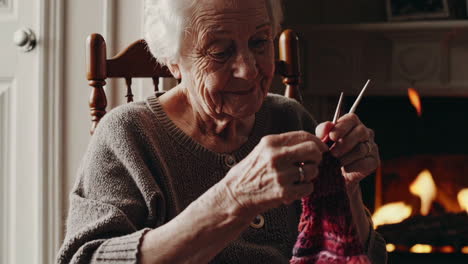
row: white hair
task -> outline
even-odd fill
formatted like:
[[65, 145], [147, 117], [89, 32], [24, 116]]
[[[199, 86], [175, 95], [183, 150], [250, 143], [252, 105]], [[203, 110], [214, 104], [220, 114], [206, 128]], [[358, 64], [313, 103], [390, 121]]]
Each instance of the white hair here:
[[[170, 64], [176, 61], [180, 55], [180, 51], [184, 37], [188, 27], [189, 19], [191, 17], [190, 13], [195, 5], [197, 0], [145, 0], [145, 39], [148, 45], [150, 51], [160, 64]], [[265, 0], [273, 28], [274, 35], [278, 34], [281, 28], [280, 24], [283, 18], [283, 14], [281, 4], [281, 0]]]

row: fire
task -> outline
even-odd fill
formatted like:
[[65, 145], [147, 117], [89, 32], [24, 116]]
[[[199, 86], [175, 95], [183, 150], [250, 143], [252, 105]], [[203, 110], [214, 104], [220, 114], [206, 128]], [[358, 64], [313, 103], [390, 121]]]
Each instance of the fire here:
[[444, 246], [439, 248], [439, 252], [446, 253], [454, 253], [455, 251], [454, 247], [450, 246]]
[[415, 253], [428, 253], [432, 252], [432, 246], [424, 244], [416, 244], [410, 248], [410, 252]]
[[411, 103], [415, 108], [419, 117], [420, 116], [422, 115], [422, 106], [419, 94], [416, 90], [412, 88], [408, 88], [408, 95]]
[[386, 244], [386, 248], [387, 252], [391, 252], [395, 251], [396, 247], [394, 244], [388, 243], [390, 244]]
[[468, 246], [464, 246], [461, 250], [462, 253], [467, 254], [468, 254]]
[[433, 179], [431, 174], [429, 170], [423, 170], [417, 177], [410, 186], [410, 192], [415, 195], [420, 197], [421, 201], [421, 215], [425, 216], [429, 213], [431, 206], [433, 200], [435, 199], [437, 190]]
[[467, 188], [460, 191], [457, 196], [459, 204], [462, 209], [467, 211], [468, 214], [468, 188]]
[[390, 203], [383, 206], [376, 210], [372, 217], [374, 223], [374, 227], [386, 224], [391, 224], [398, 223], [402, 221], [410, 216], [412, 212], [412, 208], [403, 202], [396, 202], [394, 203]]

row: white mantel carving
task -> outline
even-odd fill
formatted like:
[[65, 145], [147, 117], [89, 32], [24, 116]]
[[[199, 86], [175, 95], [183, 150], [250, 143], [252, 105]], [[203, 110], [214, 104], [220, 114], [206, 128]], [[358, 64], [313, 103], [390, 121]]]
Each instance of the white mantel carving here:
[[405, 95], [408, 87], [414, 87], [424, 96], [461, 96], [468, 97], [468, 21], [434, 21], [426, 22], [386, 23], [343, 25], [301, 25], [291, 26], [303, 39], [305, 94], [310, 95], [336, 96], [343, 89], [347, 95], [356, 94], [368, 78], [373, 79], [373, 86], [368, 91], [368, 95]]

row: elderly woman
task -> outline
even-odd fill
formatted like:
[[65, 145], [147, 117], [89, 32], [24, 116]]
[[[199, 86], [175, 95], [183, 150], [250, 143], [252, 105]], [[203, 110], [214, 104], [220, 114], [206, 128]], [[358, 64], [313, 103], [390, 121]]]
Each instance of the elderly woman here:
[[[147, 0], [147, 41], [154, 56], [168, 67], [175, 77], [182, 80], [180, 84], [164, 94], [150, 97], [145, 101], [122, 106], [108, 113], [97, 128], [79, 170], [77, 181], [71, 194], [66, 237], [58, 256], [58, 263], [288, 263], [297, 234], [297, 226], [300, 212], [295, 201], [314, 192], [313, 180], [317, 175], [322, 153], [329, 151], [340, 160], [358, 236], [373, 263], [385, 263], [385, 242], [375, 233], [360, 196], [359, 181], [375, 170], [379, 162], [378, 149], [373, 140], [373, 133], [353, 114], [344, 115], [334, 127], [328, 122], [316, 126], [311, 116], [296, 101], [268, 93], [274, 71], [274, 38], [279, 28], [281, 12], [278, 0]], [[330, 149], [320, 140], [327, 135], [337, 143]], [[298, 162], [305, 162], [301, 179], [297, 166]]]

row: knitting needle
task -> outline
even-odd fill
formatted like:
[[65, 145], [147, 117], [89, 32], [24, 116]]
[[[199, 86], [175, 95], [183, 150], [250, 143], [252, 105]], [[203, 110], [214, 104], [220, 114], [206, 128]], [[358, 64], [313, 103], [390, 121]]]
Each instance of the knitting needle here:
[[[369, 79], [368, 79], [357, 98], [356, 99], [349, 112], [350, 113], [354, 113], [356, 110], [363, 96], [363, 95], [367, 88], [371, 80]], [[339, 117], [340, 113], [341, 106], [342, 102], [343, 92], [340, 94], [340, 98], [338, 104], [332, 123], [335, 125]], [[330, 147], [335, 143], [334, 141], [330, 140], [329, 135], [327, 135], [323, 140], [323, 142], [327, 144], [328, 147]]]
[[364, 93], [368, 86], [371, 80], [369, 78], [368, 80], [362, 89], [360, 93], [356, 99], [354, 103], [349, 112], [350, 113], [354, 113], [356, 110], [362, 98]]
[[343, 98], [344, 93], [342, 92], [341, 92], [337, 106], [337, 108], [336, 108], [334, 117], [332, 121], [333, 124], [337, 124], [336, 123], [340, 115], [341, 111], [342, 100]]
[[[336, 124], [341, 112], [341, 109], [343, 97], [344, 94], [345, 93], [341, 92], [337, 106], [335, 112], [334, 117], [332, 121], [332, 124], [334, 125]], [[330, 148], [334, 143], [334, 141], [330, 140], [329, 135], [328, 133], [327, 135], [323, 140], [324, 144], [325, 142]]]

